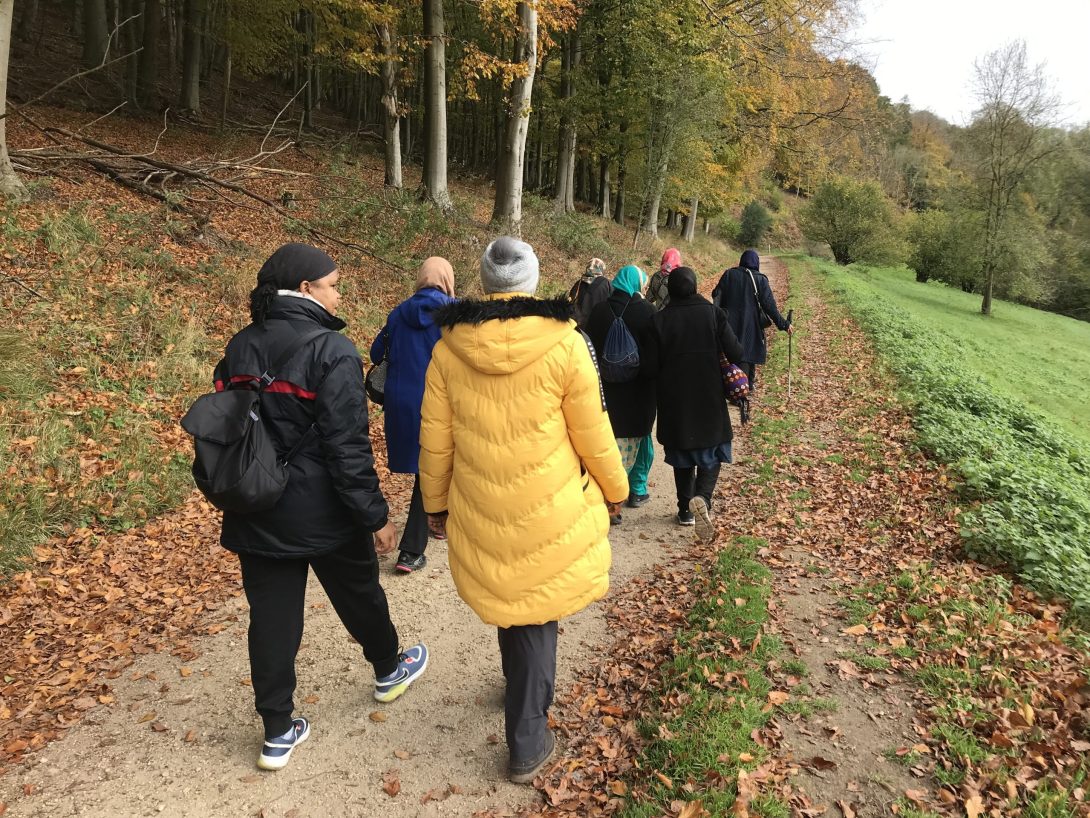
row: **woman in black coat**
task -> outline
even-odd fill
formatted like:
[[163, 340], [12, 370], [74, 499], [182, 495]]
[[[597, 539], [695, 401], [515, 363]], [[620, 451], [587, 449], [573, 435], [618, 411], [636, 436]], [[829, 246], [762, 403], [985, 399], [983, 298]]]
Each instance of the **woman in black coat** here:
[[[615, 382], [603, 379], [606, 406], [629, 479], [630, 493], [626, 505], [635, 509], [648, 501], [647, 480], [654, 456], [654, 448], [651, 436], [656, 414], [656, 398], [654, 380], [643, 368], [634, 380]], [[616, 318], [620, 318], [628, 328], [641, 351], [656, 311], [641, 295], [648, 277], [637, 266], [629, 265], [620, 270], [614, 278], [610, 295], [606, 301], [595, 306], [590, 315], [587, 330], [600, 360], [603, 354], [606, 338]], [[621, 523], [621, 514], [611, 516], [611, 524]]]
[[664, 446], [666, 462], [674, 468], [678, 505], [678, 524], [696, 525], [699, 537], [708, 542], [714, 535], [710, 514], [712, 496], [722, 463], [731, 463], [732, 427], [723, 388], [719, 357], [722, 352], [733, 364], [741, 360], [742, 350], [722, 311], [696, 292], [696, 275], [690, 268], [680, 267], [669, 276], [670, 300], [668, 306], [654, 316], [642, 363], [657, 380], [658, 440]]
[[[244, 592], [250, 607], [249, 654], [256, 707], [264, 722], [265, 740], [257, 765], [265, 770], [285, 767], [294, 748], [309, 737], [308, 719], [293, 716], [296, 654], [301, 640], [308, 569], [313, 569], [348, 632], [359, 642], [376, 675], [374, 698], [392, 702], [424, 671], [428, 651], [422, 643], [399, 653], [398, 639], [378, 577], [377, 555], [394, 549], [398, 540], [374, 469], [361, 358], [353, 343], [340, 332], [346, 324], [337, 317], [339, 272], [333, 259], [321, 250], [302, 244], [287, 244], [264, 263], [251, 296], [251, 324], [232, 337], [215, 372], [216, 390], [255, 388], [266, 374], [273, 379], [261, 394], [261, 417], [282, 457], [295, 448], [289, 462], [290, 476], [283, 495], [271, 510], [252, 513], [224, 512], [221, 544], [239, 555]], [[273, 373], [268, 369], [294, 346], [290, 359]], [[320, 331], [311, 341], [303, 337]]]
[[742, 360], [736, 363], [747, 375], [752, 393], [756, 384], [756, 365], [766, 363], [767, 348], [764, 328], [761, 321], [762, 311], [780, 331], [793, 332], [793, 326], [780, 314], [766, 274], [760, 273], [758, 252], [749, 248], [741, 256], [739, 266], [725, 271], [713, 292], [713, 303], [725, 311], [732, 329], [741, 344], [743, 352]]

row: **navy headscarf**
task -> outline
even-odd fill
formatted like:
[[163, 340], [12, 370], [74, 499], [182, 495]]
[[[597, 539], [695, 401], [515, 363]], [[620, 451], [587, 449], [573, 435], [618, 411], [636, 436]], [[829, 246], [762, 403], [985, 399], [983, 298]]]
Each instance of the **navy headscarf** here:
[[741, 256], [739, 266], [745, 268], [755, 271], [759, 271], [760, 267], [760, 259], [756, 250], [752, 249], [746, 249]]

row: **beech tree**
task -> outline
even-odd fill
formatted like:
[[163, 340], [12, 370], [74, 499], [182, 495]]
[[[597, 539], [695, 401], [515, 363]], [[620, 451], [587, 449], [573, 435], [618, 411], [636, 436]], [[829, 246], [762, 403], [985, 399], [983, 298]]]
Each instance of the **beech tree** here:
[[504, 136], [497, 165], [495, 202], [492, 221], [503, 226], [506, 231], [518, 233], [522, 217], [522, 195], [525, 147], [530, 113], [530, 104], [537, 61], [538, 15], [535, 0], [518, 3], [515, 11], [518, 22], [515, 50], [515, 62], [519, 71], [511, 82], [506, 106]]
[[444, 210], [452, 209], [452, 204], [447, 185], [447, 106], [445, 28], [443, 0], [423, 0], [424, 33], [427, 43], [424, 64], [424, 118], [425, 140], [421, 195]]
[[0, 194], [10, 198], [19, 198], [25, 193], [25, 188], [12, 166], [8, 153], [6, 138], [7, 92], [9, 57], [14, 7], [14, 0], [0, 0]]

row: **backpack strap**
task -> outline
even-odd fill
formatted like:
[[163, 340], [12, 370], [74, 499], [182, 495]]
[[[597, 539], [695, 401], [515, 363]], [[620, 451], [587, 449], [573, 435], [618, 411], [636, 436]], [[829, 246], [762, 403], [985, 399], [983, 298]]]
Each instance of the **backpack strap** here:
[[312, 340], [331, 331], [325, 328], [320, 328], [299, 336], [291, 341], [275, 360], [273, 364], [263, 372], [259, 379], [260, 386], [257, 391], [262, 392], [277, 379], [276, 373], [292, 360], [297, 353]]
[[[332, 331], [325, 328], [320, 328], [298, 336], [289, 342], [287, 346], [280, 354], [271, 367], [266, 369], [260, 377], [260, 385], [256, 391], [260, 394], [278, 378], [274, 373], [278, 372], [304, 347], [318, 337]], [[296, 443], [279, 461], [283, 465], [289, 463], [307, 441], [316, 427], [316, 423], [311, 423], [304, 432]]]

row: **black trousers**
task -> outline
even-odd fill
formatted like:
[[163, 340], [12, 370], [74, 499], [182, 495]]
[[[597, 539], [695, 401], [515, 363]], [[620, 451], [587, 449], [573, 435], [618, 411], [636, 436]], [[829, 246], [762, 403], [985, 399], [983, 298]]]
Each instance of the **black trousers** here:
[[378, 580], [378, 562], [370, 536], [365, 541], [310, 559], [275, 559], [247, 554], [239, 554], [244, 589], [250, 609], [248, 641], [252, 683], [256, 708], [264, 722], [266, 737], [282, 735], [290, 728], [294, 709], [293, 696], [296, 685], [295, 660], [303, 632], [305, 592], [309, 567], [313, 569], [336, 612], [350, 634], [362, 645], [364, 656], [373, 666], [377, 677], [387, 675], [398, 669], [398, 638], [389, 614], [386, 596]]
[[558, 622], [554, 621], [541, 625], [516, 626], [498, 629], [502, 668], [506, 680], [505, 709], [506, 738], [512, 765], [537, 760], [544, 751], [548, 727], [548, 710], [553, 700], [555, 683]]
[[399, 550], [417, 556], [424, 554], [428, 541], [429, 534], [428, 519], [423, 506], [419, 474], [415, 476], [408, 514], [399, 544]]
[[738, 365], [741, 370], [745, 373], [749, 381], [750, 393], [751, 397], [755, 395], [756, 385], [756, 380], [757, 364], [750, 362], [740, 362]]
[[717, 463], [713, 468], [707, 469], [694, 467], [686, 468], [674, 467], [674, 474], [679, 512], [689, 512], [689, 501], [696, 496], [702, 496], [710, 510], [712, 506], [712, 497], [722, 465]]

